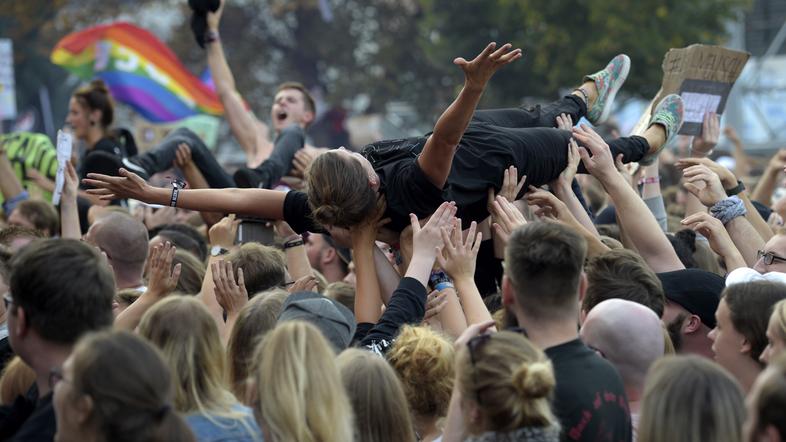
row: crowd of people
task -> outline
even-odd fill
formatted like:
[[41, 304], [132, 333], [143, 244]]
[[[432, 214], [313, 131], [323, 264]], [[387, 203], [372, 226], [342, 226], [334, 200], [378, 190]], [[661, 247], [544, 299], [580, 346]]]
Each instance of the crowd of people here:
[[680, 95], [659, 97], [642, 132], [623, 138], [608, 120], [616, 96], [629, 74], [630, 58], [621, 54], [596, 73], [582, 77], [570, 94], [550, 104], [510, 109], [475, 109], [493, 73], [521, 57], [521, 50], [491, 42], [476, 58], [453, 61], [466, 77], [460, 92], [426, 136], [377, 142], [358, 150], [308, 146], [306, 130], [316, 115], [315, 102], [303, 85], [287, 81], [276, 92], [269, 125], [256, 118], [243, 103], [224, 55], [218, 28], [224, 4], [202, 11], [207, 62], [234, 138], [246, 153], [247, 164], [232, 173], [220, 165], [197, 135], [181, 127], [148, 151], [139, 152], [128, 132], [115, 129], [113, 99], [99, 79], [72, 94], [67, 121], [84, 154], [65, 164], [61, 202], [56, 206], [28, 191], [31, 181], [51, 192], [55, 187], [52, 165], [20, 177], [14, 164], [26, 150], [9, 155], [9, 145], [0, 144], [0, 179], [4, 219], [0, 225], [0, 439], [18, 441], [256, 441], [302, 442], [393, 441], [776, 441], [786, 439], [786, 200], [775, 197], [786, 162], [786, 150], [775, 153], [760, 173], [730, 126], [724, 129], [735, 145], [734, 166], [713, 159], [721, 128], [718, 114], [707, 113], [700, 135], [690, 139], [677, 135], [684, 116]]

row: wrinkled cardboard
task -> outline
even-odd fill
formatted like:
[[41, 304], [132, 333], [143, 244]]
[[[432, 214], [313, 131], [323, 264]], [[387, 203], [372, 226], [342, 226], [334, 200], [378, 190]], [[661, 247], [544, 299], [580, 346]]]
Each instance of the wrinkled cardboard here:
[[[720, 100], [705, 100], [712, 105], [718, 114], [722, 114], [725, 108], [726, 100], [731, 89], [750, 57], [750, 53], [733, 50], [718, 46], [694, 44], [684, 48], [670, 49], [666, 54], [662, 64], [662, 68], [664, 73], [661, 88], [649, 107], [633, 130], [632, 134], [641, 134], [646, 128], [652, 111], [665, 96], [674, 93], [683, 94], [700, 93], [718, 95]], [[701, 123], [685, 122], [679, 134], [694, 135], [701, 135]]]

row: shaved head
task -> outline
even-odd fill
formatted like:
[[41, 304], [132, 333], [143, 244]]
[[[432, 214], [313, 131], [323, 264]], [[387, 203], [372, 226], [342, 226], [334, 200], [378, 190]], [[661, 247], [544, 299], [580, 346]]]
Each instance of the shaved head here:
[[131, 281], [135, 284], [141, 281], [142, 274], [148, 253], [148, 231], [142, 222], [125, 213], [115, 212], [98, 219], [90, 228], [84, 239], [97, 247], [106, 254], [111, 264], [119, 283], [123, 281]]
[[580, 331], [582, 341], [587, 345], [601, 352], [603, 357], [616, 367], [627, 389], [632, 388], [642, 392], [646, 375], [650, 365], [664, 355], [664, 335], [660, 319], [651, 309], [635, 302], [619, 299], [610, 299], [600, 303], [590, 311]]

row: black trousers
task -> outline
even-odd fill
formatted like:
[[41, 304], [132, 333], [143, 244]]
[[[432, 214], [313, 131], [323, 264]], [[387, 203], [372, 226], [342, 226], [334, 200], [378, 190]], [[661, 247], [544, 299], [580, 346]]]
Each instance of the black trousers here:
[[150, 175], [170, 169], [173, 165], [179, 143], [186, 143], [190, 148], [193, 161], [202, 173], [211, 188], [221, 188], [234, 187], [234, 182], [216, 160], [213, 154], [207, 148], [203, 141], [193, 132], [186, 128], [178, 128], [168, 134], [160, 144], [139, 155], [128, 159], [143, 169]]
[[[486, 132], [497, 139], [490, 142], [502, 142], [511, 143], [519, 174], [526, 175], [531, 185], [544, 185], [558, 176], [567, 165], [568, 144], [572, 133], [556, 128], [556, 117], [563, 113], [571, 116], [575, 123], [586, 114], [587, 108], [583, 100], [573, 95], [569, 95], [552, 103], [526, 108], [522, 107], [507, 109], [484, 110], [476, 111], [467, 134], [474, 138], [485, 138], [481, 133]], [[622, 153], [624, 163], [640, 161], [651, 148], [646, 139], [640, 136], [620, 137], [608, 143], [613, 157]], [[580, 164], [578, 173], [587, 173], [586, 169]], [[502, 132], [505, 136], [499, 137]]]

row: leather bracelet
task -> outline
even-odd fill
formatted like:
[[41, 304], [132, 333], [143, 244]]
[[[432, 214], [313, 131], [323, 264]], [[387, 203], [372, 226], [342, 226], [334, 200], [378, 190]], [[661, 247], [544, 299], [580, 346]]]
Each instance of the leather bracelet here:
[[725, 189], [727, 196], [734, 196], [746, 190], [746, 188], [744, 184], [741, 180], [738, 180], [736, 186], [730, 189]]
[[288, 241], [283, 244], [283, 249], [285, 250], [296, 247], [302, 246], [304, 245], [304, 241], [301, 236], [301, 238], [296, 239]]

